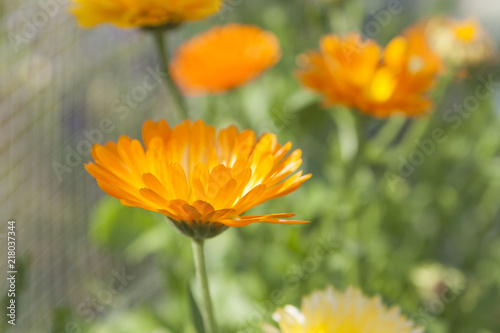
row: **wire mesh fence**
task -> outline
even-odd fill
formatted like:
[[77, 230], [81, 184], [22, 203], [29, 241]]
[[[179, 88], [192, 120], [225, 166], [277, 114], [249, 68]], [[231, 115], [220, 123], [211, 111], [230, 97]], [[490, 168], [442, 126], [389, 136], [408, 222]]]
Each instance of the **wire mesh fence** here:
[[[143, 77], [155, 70], [154, 59], [145, 46], [150, 41], [140, 33], [123, 32], [104, 28], [101, 34], [93, 34], [79, 28], [67, 11], [68, 1], [48, 1], [1, 2], [0, 61], [0, 208], [3, 220], [13, 219], [17, 220], [18, 258], [29, 262], [29, 269], [24, 275], [28, 280], [19, 302], [20, 319], [17, 328], [19, 332], [43, 332], [49, 329], [53, 310], [58, 307], [82, 302], [86, 295], [80, 287], [85, 283], [88, 274], [109, 275], [109, 267], [119, 267], [119, 263], [114, 263], [99, 254], [87, 241], [88, 214], [102, 193], [82, 167], [90, 158], [91, 143], [102, 143], [118, 137], [118, 133], [127, 133], [151, 113], [151, 104], [163, 105], [167, 99], [161, 87], [147, 92], [148, 96], [143, 96], [143, 90], [133, 88], [142, 83]], [[3, 279], [2, 290], [7, 285]]]

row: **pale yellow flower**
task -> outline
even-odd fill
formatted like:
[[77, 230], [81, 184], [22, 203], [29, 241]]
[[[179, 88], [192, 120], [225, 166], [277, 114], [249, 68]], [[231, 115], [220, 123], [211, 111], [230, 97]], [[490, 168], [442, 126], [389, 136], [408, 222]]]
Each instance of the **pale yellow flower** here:
[[495, 45], [490, 35], [480, 24], [476, 19], [472, 19], [458, 20], [450, 18], [438, 16], [424, 22], [420, 22], [408, 30], [424, 30], [427, 38], [432, 49], [443, 58], [453, 65], [459, 67], [475, 66], [493, 59], [495, 55]]
[[[424, 329], [415, 327], [413, 323], [400, 313], [397, 307], [388, 308], [382, 304], [381, 297], [367, 298], [358, 290], [351, 287], [344, 293], [339, 292], [330, 287], [324, 291], [316, 291], [303, 299], [301, 310], [290, 304], [279, 310], [272, 316], [278, 323], [282, 333], [422, 333]], [[274, 333], [278, 331], [269, 327], [264, 327], [265, 333]]]

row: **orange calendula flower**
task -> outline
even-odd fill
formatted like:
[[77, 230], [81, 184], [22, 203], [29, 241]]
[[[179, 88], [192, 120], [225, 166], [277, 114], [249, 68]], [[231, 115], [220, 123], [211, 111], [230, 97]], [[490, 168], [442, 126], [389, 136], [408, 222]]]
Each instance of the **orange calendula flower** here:
[[121, 200], [124, 205], [138, 207], [163, 214], [170, 218], [181, 232], [191, 237], [200, 239], [212, 237], [229, 227], [238, 227], [258, 222], [293, 224], [306, 223], [307, 221], [285, 220], [295, 215], [289, 213], [277, 214], [242, 216], [249, 209], [271, 199], [283, 196], [299, 188], [311, 175], [302, 175], [302, 171], [296, 172], [301, 164], [301, 150], [296, 150], [289, 154], [292, 144], [278, 145], [276, 136], [272, 134], [265, 134], [258, 139], [252, 130], [239, 131], [233, 125], [216, 133], [216, 129], [200, 120], [193, 122], [187, 120], [172, 129], [164, 119], [156, 123], [150, 120], [144, 123], [142, 133], [144, 146], [137, 140], [122, 136], [117, 143], [109, 142], [105, 145], [95, 144], [91, 152], [95, 162], [86, 164], [87, 171], [95, 177], [101, 189], [108, 194]]
[[434, 51], [441, 55], [445, 59], [455, 66], [462, 67], [474, 66], [493, 59], [495, 54], [495, 45], [490, 35], [481, 26], [477, 20], [473, 19], [457, 20], [444, 17], [436, 17], [427, 21], [418, 23], [407, 31], [411, 33], [421, 33], [425, 35]]
[[305, 86], [322, 93], [326, 105], [341, 105], [356, 108], [361, 112], [378, 117], [387, 117], [394, 113], [403, 113], [409, 116], [419, 115], [426, 112], [432, 104], [427, 97], [428, 90], [434, 82], [436, 76], [442, 69], [440, 58], [428, 48], [425, 40], [420, 36], [397, 37], [390, 41], [384, 51], [374, 40], [363, 40], [358, 33], [352, 33], [342, 38], [336, 35], [329, 35], [322, 38], [319, 51], [314, 51], [301, 55], [298, 59], [300, 69], [296, 72], [299, 78]]
[[81, 25], [85, 27], [91, 27], [103, 23], [110, 23], [120, 27], [151, 27], [172, 24], [177, 24], [184, 21], [190, 21], [200, 19], [213, 14], [218, 11], [221, 5], [222, 0], [179, 0], [175, 1], [155, 0], [73, 0], [74, 4], [72, 11], [76, 16]]
[[223, 26], [217, 26], [203, 33], [196, 36], [179, 47], [173, 60], [170, 65], [170, 71], [174, 80], [186, 95], [196, 95], [206, 93], [219, 93], [229, 90], [245, 83], [255, 78], [265, 70], [278, 62], [281, 56], [279, 42], [275, 35], [254, 26], [234, 24], [230, 24]]

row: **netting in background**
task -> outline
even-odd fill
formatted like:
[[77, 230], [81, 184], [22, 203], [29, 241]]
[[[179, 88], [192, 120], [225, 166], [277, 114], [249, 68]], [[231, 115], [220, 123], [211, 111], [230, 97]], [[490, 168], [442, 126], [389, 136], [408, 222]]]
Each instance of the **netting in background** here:
[[[150, 40], [144, 34], [110, 28], [101, 28], [100, 32], [80, 29], [73, 18], [67, 12], [67, 1], [43, 1], [1, 2], [2, 26], [0, 49], [0, 207], [2, 223], [1, 237], [5, 237], [7, 219], [17, 220], [17, 259], [29, 263], [26, 286], [18, 303], [17, 332], [43, 332], [49, 330], [53, 309], [66, 305], [76, 305], [86, 297], [83, 285], [88, 274], [110, 276], [111, 267], [121, 267], [108, 256], [100, 256], [87, 240], [88, 214], [102, 193], [93, 180], [84, 170], [83, 163], [90, 160], [89, 141], [103, 142], [116, 139], [120, 134], [137, 131], [142, 120], [153, 115], [156, 104], [161, 109], [167, 101], [161, 86], [149, 92], [144, 100], [140, 92], [127, 104], [128, 95], [156, 68], [154, 56], [150, 52]], [[5, 259], [0, 264], [2, 272], [6, 272]], [[4, 278], [0, 290], [6, 290]], [[3, 245], [0, 254], [7, 256]]]

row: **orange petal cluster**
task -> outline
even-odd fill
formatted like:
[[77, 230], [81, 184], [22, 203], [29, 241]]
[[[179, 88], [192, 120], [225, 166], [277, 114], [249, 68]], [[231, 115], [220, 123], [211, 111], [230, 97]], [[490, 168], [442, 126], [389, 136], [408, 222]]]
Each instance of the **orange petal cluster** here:
[[283, 196], [297, 189], [310, 175], [302, 175], [302, 171], [296, 172], [301, 164], [301, 150], [290, 152], [292, 144], [278, 145], [276, 136], [272, 134], [265, 134], [258, 139], [252, 130], [239, 131], [233, 125], [217, 133], [215, 128], [199, 120], [194, 123], [187, 120], [172, 129], [165, 120], [155, 122], [149, 120], [144, 123], [142, 133], [144, 146], [138, 141], [125, 136], [120, 137], [117, 143], [109, 142], [105, 145], [95, 144], [92, 150], [94, 162], [85, 165], [88, 172], [95, 177], [101, 189], [108, 194], [121, 200], [122, 204], [162, 213], [175, 222], [182, 223], [189, 228], [195, 224], [199, 226], [212, 225], [238, 227], [257, 222], [295, 224], [308, 222], [296, 220], [285, 220], [295, 215], [290, 213], [244, 216], [240, 216], [251, 208], [271, 199]]
[[208, 93], [221, 93], [241, 85], [255, 78], [265, 70], [278, 62], [281, 56], [279, 42], [275, 35], [255, 26], [235, 24], [230, 24], [222, 26], [216, 26], [205, 32], [196, 36], [179, 47], [170, 65], [170, 71], [174, 80], [185, 95], [196, 95]]
[[365, 40], [357, 33], [351, 33], [346, 36], [328, 35], [322, 38], [319, 51], [312, 51], [302, 55], [298, 59], [300, 69], [296, 72], [300, 80], [305, 86], [322, 94], [326, 105], [342, 105], [358, 109], [361, 112], [377, 117], [387, 117], [395, 113], [402, 113], [408, 116], [414, 116], [427, 112], [432, 105], [427, 95], [437, 76], [442, 70], [442, 61], [429, 47], [423, 35], [417, 35], [399, 36], [391, 40], [384, 51], [374, 40]]
[[123, 28], [136, 27], [150, 27], [171, 24], [176, 24], [185, 21], [197, 20], [213, 14], [219, 10], [222, 0], [178, 0], [174, 1], [156, 0], [73, 0], [74, 4], [72, 11], [82, 26], [89, 27], [104, 23], [110, 23]]

